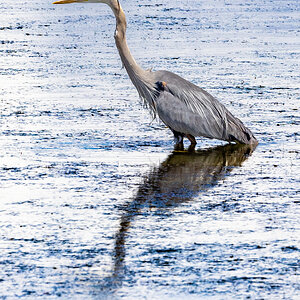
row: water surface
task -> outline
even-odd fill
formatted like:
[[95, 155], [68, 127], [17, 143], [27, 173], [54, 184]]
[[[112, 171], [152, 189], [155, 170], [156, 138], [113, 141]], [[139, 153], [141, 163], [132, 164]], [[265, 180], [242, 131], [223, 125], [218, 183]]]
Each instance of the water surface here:
[[128, 20], [128, 43], [137, 60], [146, 68], [168, 69], [204, 88], [222, 102], [252, 130], [260, 142], [256, 150], [198, 138], [196, 153], [173, 152], [172, 134], [144, 110], [138, 100], [137, 94], [120, 62], [113, 40], [114, 20], [108, 6], [83, 4], [54, 6], [50, 1], [7, 1], [0, 3], [1, 20], [0, 25], [0, 180], [0, 298], [124, 299], [296, 299], [300, 298], [299, 243], [299, 131], [300, 7], [298, 1], [183, 1], [122, 1]]

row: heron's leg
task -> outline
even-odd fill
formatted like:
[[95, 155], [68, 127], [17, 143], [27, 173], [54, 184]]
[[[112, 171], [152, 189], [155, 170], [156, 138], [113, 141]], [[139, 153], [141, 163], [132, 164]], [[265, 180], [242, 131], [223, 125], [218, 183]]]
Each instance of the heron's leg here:
[[191, 153], [194, 153], [195, 152], [195, 148], [196, 144], [190, 144], [190, 146], [189, 146], [187, 151]]
[[174, 150], [184, 150], [184, 148], [183, 139], [184, 135], [172, 129], [171, 129], [174, 135], [174, 142], [175, 140]]
[[183, 140], [180, 142], [175, 144], [174, 146], [174, 150], [177, 151], [183, 151], [184, 149], [184, 147]]
[[191, 142], [191, 146], [195, 146], [197, 144], [196, 140], [194, 136], [189, 134], [186, 134], [186, 136], [189, 140]]

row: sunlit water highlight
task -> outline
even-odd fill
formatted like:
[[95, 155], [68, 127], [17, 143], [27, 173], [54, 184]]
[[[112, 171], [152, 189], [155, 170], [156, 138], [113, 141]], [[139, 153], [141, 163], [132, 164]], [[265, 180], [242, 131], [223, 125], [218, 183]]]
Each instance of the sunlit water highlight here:
[[140, 105], [137, 95], [121, 65], [113, 40], [114, 19], [109, 9], [103, 5], [77, 5], [53, 6], [50, 1], [7, 1], [0, 3], [0, 103], [1, 107], [0, 164], [0, 299], [25, 298], [106, 299], [300, 299], [299, 256], [300, 252], [299, 207], [299, 134], [300, 6], [298, 1], [164, 1], [122, 1], [128, 20], [128, 42], [136, 58], [145, 68], [168, 69], [203, 87], [219, 99], [254, 132], [260, 143], [256, 149], [222, 145], [218, 142], [199, 139], [196, 153], [172, 153], [172, 135], [164, 126], [151, 118]]

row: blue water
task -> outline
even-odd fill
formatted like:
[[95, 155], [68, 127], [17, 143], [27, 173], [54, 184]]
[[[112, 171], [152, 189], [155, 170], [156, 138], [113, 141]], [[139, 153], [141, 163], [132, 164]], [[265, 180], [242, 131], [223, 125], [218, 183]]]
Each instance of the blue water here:
[[299, 1], [161, 1], [121, 1], [128, 18], [128, 43], [137, 61], [145, 68], [166, 69], [175, 72], [205, 89], [221, 101], [252, 130], [260, 142], [257, 148], [229, 146], [222, 142], [199, 139], [195, 153], [173, 152], [173, 136], [165, 126], [152, 118], [139, 102], [137, 94], [120, 62], [113, 38], [115, 21], [109, 8], [103, 4], [52, 5], [50, 1], [7, 1], [0, 3], [0, 114], [0, 299], [223, 299], [300, 299], [299, 145], [300, 97], [299, 73], [300, 65], [300, 6]]

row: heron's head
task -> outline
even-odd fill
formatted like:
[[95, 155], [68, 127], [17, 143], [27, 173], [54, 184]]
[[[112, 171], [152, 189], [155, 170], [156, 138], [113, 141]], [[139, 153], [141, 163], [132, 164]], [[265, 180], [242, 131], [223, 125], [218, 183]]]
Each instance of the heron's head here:
[[110, 6], [111, 7], [116, 7], [118, 4], [118, 0], [61, 0], [53, 2], [53, 4], [62, 4], [79, 3], [104, 3]]

